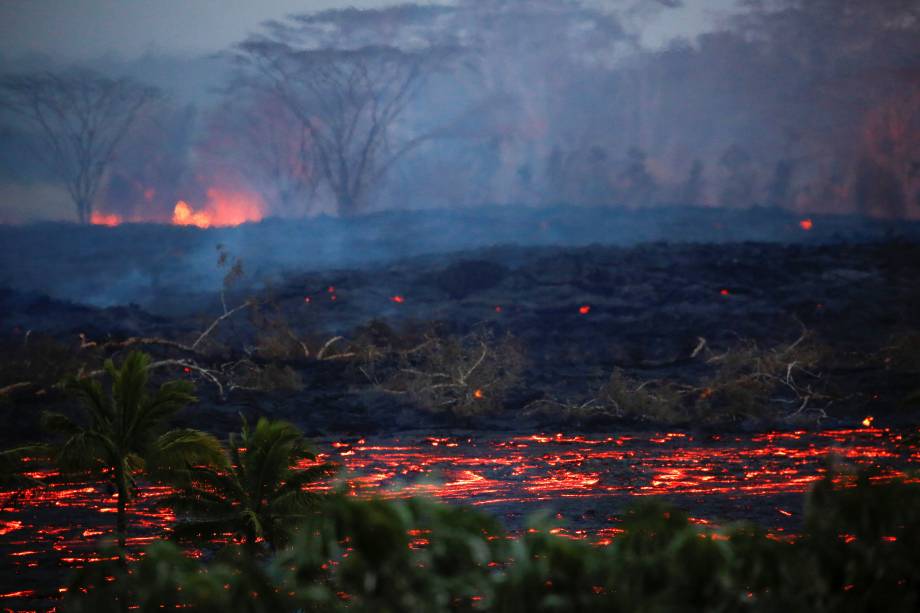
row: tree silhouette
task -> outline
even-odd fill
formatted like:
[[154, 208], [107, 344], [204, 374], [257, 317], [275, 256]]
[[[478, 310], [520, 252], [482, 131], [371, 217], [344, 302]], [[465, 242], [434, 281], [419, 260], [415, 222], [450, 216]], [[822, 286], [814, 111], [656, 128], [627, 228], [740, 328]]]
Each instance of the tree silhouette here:
[[369, 191], [400, 158], [432, 136], [397, 137], [395, 129], [397, 123], [433, 66], [446, 57], [443, 50], [404, 51], [394, 47], [373, 45], [355, 49], [305, 48], [284, 42], [279, 38], [247, 41], [238, 46], [238, 56], [252, 71], [256, 84], [268, 85], [307, 130], [311, 139], [318, 172], [334, 196], [339, 212], [344, 215], [354, 215], [365, 206]]
[[185, 517], [175, 528], [175, 536], [207, 538], [227, 533], [242, 537], [248, 550], [254, 552], [257, 542], [262, 539], [273, 549], [286, 543], [295, 527], [314, 511], [317, 495], [304, 491], [304, 487], [332, 473], [332, 466], [318, 463], [299, 470], [295, 466], [300, 460], [316, 460], [301, 432], [291, 423], [260, 418], [253, 429], [244, 418], [240, 435], [230, 434], [225, 455], [219, 464], [192, 467], [178, 475], [178, 492], [166, 501]]
[[111, 383], [109, 392], [96, 378], [75, 379], [68, 382], [68, 387], [80, 400], [87, 417], [86, 423], [79, 423], [60, 413], [46, 412], [43, 416], [44, 425], [50, 430], [64, 435], [62, 441], [50, 447], [53, 458], [62, 471], [70, 473], [96, 473], [112, 483], [116, 492], [117, 514], [116, 534], [120, 548], [124, 550], [127, 530], [127, 506], [137, 474], [144, 469], [149, 474], [166, 474], [185, 468], [187, 464], [220, 462], [222, 458], [219, 442], [211, 435], [192, 429], [175, 429], [164, 432], [167, 421], [194, 399], [192, 383], [184, 380], [166, 382], [152, 396], [147, 392], [149, 356], [140, 352], [133, 352], [127, 356], [119, 368], [107, 359], [104, 369]]
[[160, 96], [157, 90], [126, 78], [113, 79], [88, 70], [76, 70], [68, 73], [47, 72], [35, 74], [11, 75], [0, 79], [0, 104], [20, 114], [34, 125], [41, 140], [43, 157], [51, 170], [65, 185], [76, 207], [78, 222], [90, 222], [95, 197], [104, 175], [119, 145], [140, 114]]

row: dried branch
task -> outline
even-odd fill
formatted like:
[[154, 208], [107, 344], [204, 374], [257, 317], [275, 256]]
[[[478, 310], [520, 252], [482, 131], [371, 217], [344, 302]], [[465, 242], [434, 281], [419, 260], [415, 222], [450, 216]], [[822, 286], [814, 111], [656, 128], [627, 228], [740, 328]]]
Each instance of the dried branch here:
[[219, 324], [236, 313], [253, 305], [252, 301], [247, 301], [228, 311], [226, 311], [213, 322], [196, 340], [191, 346], [191, 351], [195, 352], [200, 344], [204, 341]]

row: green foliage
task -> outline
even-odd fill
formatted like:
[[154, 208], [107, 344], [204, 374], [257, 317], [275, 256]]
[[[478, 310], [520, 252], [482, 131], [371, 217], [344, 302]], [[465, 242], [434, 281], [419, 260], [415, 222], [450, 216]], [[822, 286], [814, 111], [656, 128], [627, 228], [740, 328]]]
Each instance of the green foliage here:
[[[780, 542], [751, 525], [729, 526], [723, 533], [700, 530], [679, 510], [654, 501], [631, 507], [622, 518], [622, 533], [606, 548], [551, 535], [546, 524], [537, 520], [521, 537], [510, 540], [493, 518], [464, 507], [414, 500], [359, 500], [345, 495], [326, 498], [320, 512], [309, 516], [288, 547], [261, 563], [237, 549], [228, 549], [208, 563], [188, 560], [175, 545], [160, 543], [150, 547], [131, 575], [105, 566], [82, 570], [72, 590], [69, 610], [80, 611], [118, 600], [135, 603], [144, 611], [180, 603], [201, 611], [232, 605], [234, 610], [259, 611], [601, 611], [657, 612], [684, 611], [915, 611], [920, 604], [916, 570], [920, 555], [920, 486], [905, 482], [881, 483], [866, 475], [843, 486], [833, 474], [817, 485], [808, 498], [804, 532], [794, 542]], [[115, 576], [115, 581], [103, 581], [106, 572]]]
[[304, 487], [332, 473], [333, 466], [318, 463], [303, 469], [296, 469], [294, 465], [303, 460], [315, 460], [315, 456], [299, 430], [290, 423], [260, 418], [253, 429], [243, 417], [242, 432], [229, 437], [227, 448], [215, 461], [205, 465], [191, 466], [173, 473], [172, 480], [179, 490], [164, 502], [174, 507], [183, 519], [174, 531], [178, 538], [210, 538], [228, 533], [243, 539], [251, 550], [263, 539], [272, 549], [286, 543], [295, 529], [314, 512], [318, 496], [304, 491]]
[[63, 472], [80, 474], [93, 473], [112, 482], [117, 492], [117, 530], [120, 544], [124, 546], [126, 504], [130, 496], [135, 472], [146, 470], [152, 477], [163, 476], [192, 464], [208, 463], [220, 458], [220, 446], [213, 436], [191, 429], [165, 431], [168, 421], [185, 406], [195, 400], [192, 383], [182, 380], [166, 382], [153, 394], [147, 393], [149, 356], [140, 352], [133, 352], [127, 356], [119, 368], [110, 360], [105, 361], [104, 370], [110, 382], [108, 390], [96, 378], [69, 379], [65, 386], [80, 400], [86, 418], [80, 423], [61, 413], [46, 412], [43, 416], [44, 427], [60, 436], [60, 440], [50, 447], [51, 456]]

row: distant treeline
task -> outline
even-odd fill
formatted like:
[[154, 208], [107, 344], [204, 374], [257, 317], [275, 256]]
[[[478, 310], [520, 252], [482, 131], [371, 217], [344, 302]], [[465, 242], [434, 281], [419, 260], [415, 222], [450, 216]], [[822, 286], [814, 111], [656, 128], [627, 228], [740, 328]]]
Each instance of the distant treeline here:
[[[651, 19], [666, 19], [676, 3], [662, 2], [641, 11], [627, 3], [604, 7], [562, 0], [462, 0], [449, 6], [409, 4], [375, 10], [341, 9], [297, 16], [263, 26], [261, 32], [226, 52], [229, 67], [222, 94], [196, 106], [161, 103], [138, 122], [111, 161], [93, 207], [129, 218], [168, 220], [176, 201], [201, 202], [210, 189], [256, 193], [264, 201], [267, 215], [296, 216], [323, 211], [350, 214], [381, 208], [467, 206], [495, 203], [614, 205], [701, 204], [740, 207], [767, 205], [812, 212], [855, 212], [894, 218], [920, 215], [920, 10], [910, 0], [745, 0], [719, 27], [692, 40], [674, 40], [664, 48], [649, 49], [639, 44], [642, 27]], [[24, 179], [42, 180], [8, 151], [29, 148], [30, 132], [12, 120], [5, 128], [5, 163]]]

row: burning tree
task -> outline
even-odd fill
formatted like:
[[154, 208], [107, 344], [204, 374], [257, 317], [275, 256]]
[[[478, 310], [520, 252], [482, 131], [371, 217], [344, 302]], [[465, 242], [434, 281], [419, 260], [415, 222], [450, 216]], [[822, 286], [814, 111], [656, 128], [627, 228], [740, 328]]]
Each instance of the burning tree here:
[[276, 25], [273, 35], [251, 39], [237, 46], [236, 57], [242, 67], [241, 80], [256, 88], [266, 87], [280, 99], [308, 132], [311, 140], [317, 173], [334, 196], [339, 212], [345, 215], [355, 214], [364, 207], [369, 191], [399, 159], [426, 140], [434, 136], [433, 132], [410, 136], [397, 129], [406, 109], [426, 79], [452, 56], [452, 47], [431, 45], [418, 50], [404, 50], [394, 46], [375, 44], [351, 48], [313, 48], [309, 30]]
[[11, 75], [0, 80], [0, 103], [28, 118], [38, 129], [49, 167], [65, 183], [77, 209], [79, 223], [89, 223], [94, 200], [102, 179], [120, 143], [142, 111], [159, 98], [159, 91], [126, 78], [109, 78], [91, 71], [78, 70], [66, 74], [49, 72], [31, 75]]

